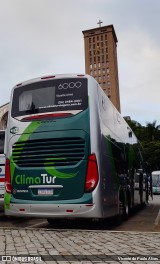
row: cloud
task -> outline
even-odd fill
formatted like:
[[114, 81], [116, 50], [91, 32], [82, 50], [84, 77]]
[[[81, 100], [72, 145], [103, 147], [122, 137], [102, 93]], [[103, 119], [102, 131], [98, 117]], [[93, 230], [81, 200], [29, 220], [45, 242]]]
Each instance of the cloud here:
[[[121, 95], [122, 113], [128, 112], [131, 116], [136, 116], [140, 120], [142, 120], [142, 114], [144, 111], [143, 118], [143, 122], [148, 121], [152, 122], [156, 117], [159, 121], [159, 110], [158, 112], [159, 96], [160, 92], [159, 87], [159, 80], [160, 64], [158, 63], [160, 60], [160, 48], [157, 42], [148, 36], [147, 32], [139, 31], [134, 31], [130, 32], [126, 32], [123, 34], [121, 43], [119, 45], [119, 75], [120, 79]], [[147, 110], [149, 115], [144, 116]]]
[[62, 73], [85, 72], [84, 51], [84, 44], [82, 31], [88, 29], [96, 27], [99, 19], [103, 20], [103, 25], [113, 24], [118, 38], [118, 49], [119, 77], [122, 115], [130, 115], [134, 119], [145, 124], [146, 121], [152, 121], [156, 119], [160, 124], [159, 109], [159, 93], [160, 51], [159, 18], [160, 2], [156, 0], [123, 0], [119, 1], [115, 0], [57, 0], [1, 0], [0, 21], [1, 25], [0, 30], [1, 39], [0, 46], [0, 80], [1, 86], [5, 92], [1, 93], [0, 100], [0, 105], [4, 104], [9, 101], [10, 93], [11, 89], [15, 84], [25, 80], [43, 75]]

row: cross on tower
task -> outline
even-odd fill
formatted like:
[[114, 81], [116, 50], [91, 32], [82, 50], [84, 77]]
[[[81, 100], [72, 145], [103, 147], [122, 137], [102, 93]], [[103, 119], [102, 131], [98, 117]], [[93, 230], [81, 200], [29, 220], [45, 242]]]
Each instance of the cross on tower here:
[[102, 23], [103, 23], [100, 19], [97, 24], [99, 24], [99, 26], [100, 28]]

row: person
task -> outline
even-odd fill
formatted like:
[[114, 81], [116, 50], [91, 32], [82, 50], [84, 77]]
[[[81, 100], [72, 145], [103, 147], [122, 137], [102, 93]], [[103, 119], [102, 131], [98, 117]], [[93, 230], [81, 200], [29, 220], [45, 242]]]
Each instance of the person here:
[[152, 201], [153, 199], [153, 195], [152, 182], [152, 174], [150, 174], [149, 179], [149, 191]]
[[148, 175], [146, 174], [145, 180], [146, 194], [146, 202], [148, 205], [149, 195], [149, 184]]
[[141, 204], [143, 201], [143, 173], [144, 172], [140, 171], [139, 178], [139, 188], [140, 200]]

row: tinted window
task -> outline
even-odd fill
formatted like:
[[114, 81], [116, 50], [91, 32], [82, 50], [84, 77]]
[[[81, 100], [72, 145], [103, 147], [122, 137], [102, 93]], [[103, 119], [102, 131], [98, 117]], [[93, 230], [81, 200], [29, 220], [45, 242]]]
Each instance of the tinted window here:
[[156, 175], [158, 176], [153, 176], [152, 179], [152, 186], [155, 187], [160, 187], [160, 175]]
[[12, 115], [13, 117], [31, 114], [49, 112], [69, 111], [78, 110], [82, 111], [86, 109], [88, 105], [88, 96], [87, 83], [87, 79], [73, 78], [75, 79], [69, 78], [71, 79], [60, 79], [48, 81], [43, 81], [36, 83], [31, 84], [21, 87], [14, 89], [12, 108]]
[[5, 136], [5, 132], [0, 132], [0, 154], [3, 154], [4, 152], [4, 146]]

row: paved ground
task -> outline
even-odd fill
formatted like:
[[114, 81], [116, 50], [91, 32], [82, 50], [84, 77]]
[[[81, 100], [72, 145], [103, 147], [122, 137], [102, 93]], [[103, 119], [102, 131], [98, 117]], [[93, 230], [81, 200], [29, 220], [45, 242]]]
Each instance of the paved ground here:
[[125, 221], [119, 226], [114, 228], [114, 231], [135, 231], [142, 232], [140, 231], [153, 232], [160, 232], [160, 197], [159, 195], [155, 195], [153, 200], [150, 198], [149, 202], [143, 210], [140, 210], [126, 221]]
[[[135, 230], [140, 230], [137, 228], [141, 227], [140, 231], [125, 232], [121, 231], [98, 230], [85, 230], [69, 229], [69, 224], [66, 229], [58, 229], [60, 230], [53, 229], [24, 228], [22, 224], [21, 228], [9, 227], [0, 228], [0, 264], [27, 263], [31, 264], [36, 263], [49, 264], [53, 264], [57, 263], [62, 264], [77, 264], [79, 263], [84, 264], [97, 263], [101, 264], [106, 263], [113, 263], [111, 264], [120, 263], [126, 264], [133, 263], [152, 263], [150, 264], [160, 263], [160, 232], [142, 232], [143, 228], [142, 227], [144, 224], [144, 231], [148, 231], [149, 225], [145, 223], [143, 218], [144, 214], [142, 209], [138, 214], [139, 223], [135, 222], [135, 217], [133, 216], [130, 220], [125, 222], [128, 229], [135, 224]], [[147, 218], [154, 223], [154, 227], [152, 231], [160, 231], [160, 210], [155, 207], [160, 204], [160, 197], [156, 197], [154, 201], [154, 207], [149, 207]], [[151, 217], [154, 215], [154, 210], [156, 210], [156, 219]], [[124, 222], [119, 228], [119, 230], [123, 229]], [[149, 204], [153, 203], [151, 200]]]
[[[47, 263], [52, 264], [56, 263], [65, 264], [70, 263], [74, 264], [79, 263], [87, 264], [92, 263], [122, 263], [126, 264], [131, 263], [160, 263], [160, 233], [156, 232], [149, 233], [141, 232], [131, 232], [101, 231], [103, 230], [91, 231], [64, 230], [44, 229], [7, 229], [0, 228], [0, 256], [4, 256], [0, 263]], [[32, 255], [33, 256], [38, 259], [31, 259]], [[15, 258], [20, 255], [19, 259]], [[42, 262], [40, 256], [42, 256]]]

